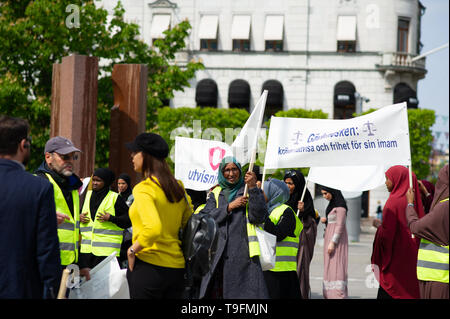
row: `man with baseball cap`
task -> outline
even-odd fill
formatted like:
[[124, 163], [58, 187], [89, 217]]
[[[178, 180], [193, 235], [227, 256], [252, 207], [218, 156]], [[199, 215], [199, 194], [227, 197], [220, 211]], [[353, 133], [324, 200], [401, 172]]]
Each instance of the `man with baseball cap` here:
[[[45, 146], [44, 152], [45, 158], [43, 162], [35, 172], [35, 174], [49, 180], [53, 185], [56, 209], [58, 228], [58, 236], [60, 244], [60, 250], [61, 264], [63, 269], [70, 264], [75, 264], [78, 262], [80, 233], [80, 202], [78, 190], [82, 185], [82, 181], [73, 171], [74, 163], [77, 159], [81, 150], [75, 147], [72, 141], [62, 136], [57, 136], [48, 140]], [[79, 274], [89, 277], [89, 273], [82, 269]]]

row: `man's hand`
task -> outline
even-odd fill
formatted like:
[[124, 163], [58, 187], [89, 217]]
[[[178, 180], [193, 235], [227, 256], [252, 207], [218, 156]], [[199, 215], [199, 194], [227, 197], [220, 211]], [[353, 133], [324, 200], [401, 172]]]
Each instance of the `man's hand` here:
[[62, 213], [58, 212], [56, 212], [57, 221], [57, 225], [63, 224], [62, 223], [66, 220], [70, 220], [70, 217]]

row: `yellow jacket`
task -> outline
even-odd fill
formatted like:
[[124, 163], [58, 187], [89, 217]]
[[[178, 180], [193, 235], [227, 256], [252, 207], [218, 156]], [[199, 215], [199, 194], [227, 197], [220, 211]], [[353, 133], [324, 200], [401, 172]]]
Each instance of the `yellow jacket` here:
[[[140, 245], [144, 247], [141, 251], [136, 254], [138, 258], [148, 263], [159, 266], [171, 268], [185, 268], [185, 262], [181, 248], [181, 242], [178, 236], [180, 228], [185, 226], [193, 211], [189, 196], [186, 194], [188, 201], [184, 198], [177, 203], [170, 203], [159, 185], [147, 178], [135, 186], [132, 192], [134, 197], [134, 202], [130, 207], [129, 214], [133, 230], [132, 242], [138, 241]], [[154, 181], [158, 181], [157, 178], [153, 176]]]

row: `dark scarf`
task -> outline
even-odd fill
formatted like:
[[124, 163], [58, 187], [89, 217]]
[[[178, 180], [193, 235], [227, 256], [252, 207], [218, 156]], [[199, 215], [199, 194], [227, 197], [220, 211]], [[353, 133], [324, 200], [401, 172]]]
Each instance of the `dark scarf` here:
[[96, 191], [92, 190], [92, 194], [91, 196], [89, 205], [91, 213], [92, 220], [94, 220], [98, 208], [103, 200], [106, 196], [110, 190], [110, 187], [113, 182], [115, 178], [114, 174], [111, 170], [104, 168], [100, 168], [94, 171], [93, 177], [94, 175], [100, 178], [105, 182], [104, 187], [100, 190]]
[[341, 207], [345, 208], [346, 212], [346, 214], [348, 209], [346, 203], [346, 202], [340, 190], [335, 189], [323, 186], [321, 186], [321, 189], [327, 192], [332, 194], [332, 198], [329, 203], [326, 209], [326, 217], [328, 217], [329, 213], [336, 207]]
[[[300, 201], [303, 190], [306, 182], [303, 174], [298, 170], [291, 170], [286, 173], [284, 177], [284, 182], [287, 178], [291, 178], [295, 185], [294, 192], [290, 196], [289, 200], [285, 203], [288, 205], [297, 213], [298, 207], [298, 201]], [[305, 216], [309, 215], [315, 219], [315, 213], [313, 199], [308, 189], [307, 188], [303, 199], [304, 205], [304, 212], [299, 215], [301, 219]]]

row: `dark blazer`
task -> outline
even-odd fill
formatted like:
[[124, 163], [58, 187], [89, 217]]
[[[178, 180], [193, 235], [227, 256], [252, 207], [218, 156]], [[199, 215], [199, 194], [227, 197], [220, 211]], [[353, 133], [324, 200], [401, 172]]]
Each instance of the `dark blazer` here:
[[[222, 191], [219, 196], [219, 207], [216, 209], [216, 201], [213, 194], [210, 195], [205, 207], [202, 212], [207, 213], [214, 217], [219, 226], [219, 235], [216, 254], [210, 272], [205, 275], [202, 280], [200, 290], [200, 298], [209, 297], [207, 292], [210, 287], [212, 279], [219, 266], [223, 268], [223, 297], [227, 299], [264, 299], [269, 298], [268, 292], [258, 256], [250, 258], [249, 254], [248, 239], [246, 227], [246, 223], [245, 208], [239, 208], [234, 210], [230, 213], [226, 212], [228, 203]], [[261, 190], [257, 188], [249, 189], [249, 221], [254, 224], [259, 224], [263, 223], [268, 215], [267, 208], [263, 194]], [[236, 198], [243, 195], [244, 185], [237, 193]]]
[[59, 243], [57, 233], [57, 227], [53, 188], [50, 182], [26, 172], [19, 163], [11, 160], [0, 159], [0, 299], [9, 298], [51, 298], [56, 297], [61, 274]]

